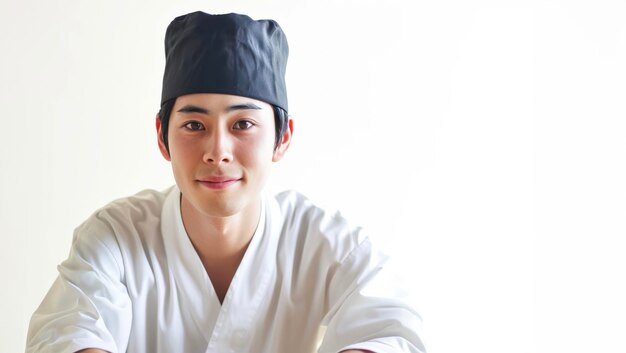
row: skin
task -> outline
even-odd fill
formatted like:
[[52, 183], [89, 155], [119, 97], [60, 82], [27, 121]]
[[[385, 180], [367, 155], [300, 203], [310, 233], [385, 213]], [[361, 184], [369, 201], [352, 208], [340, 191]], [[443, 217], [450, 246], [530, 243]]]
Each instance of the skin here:
[[[232, 279], [257, 226], [261, 205], [261, 192], [267, 181], [272, 164], [282, 159], [289, 146], [293, 130], [293, 123], [291, 119], [278, 147], [274, 148], [275, 125], [273, 111], [270, 105], [264, 102], [244, 97], [219, 94], [194, 94], [178, 97], [171, 114], [168, 133], [169, 152], [161, 137], [161, 123], [157, 116], [156, 125], [159, 148], [164, 158], [171, 163], [176, 182], [181, 191], [181, 210], [184, 226], [212, 282], [219, 300], [223, 300]], [[108, 353], [102, 350], [92, 348], [78, 351], [84, 353]], [[342, 353], [374, 353], [369, 351], [347, 350]]]
[[269, 104], [249, 98], [222, 94], [192, 94], [178, 97], [171, 113], [168, 132], [169, 152], [165, 147], [161, 135], [160, 119], [156, 119], [159, 148], [164, 158], [170, 161], [176, 182], [181, 191], [181, 209], [184, 226], [212, 282], [219, 300], [223, 301], [231, 281], [257, 226], [261, 208], [261, 192], [267, 181], [273, 163], [282, 159], [290, 144], [294, 123], [290, 120], [278, 148], [274, 148], [275, 127], [273, 110]]

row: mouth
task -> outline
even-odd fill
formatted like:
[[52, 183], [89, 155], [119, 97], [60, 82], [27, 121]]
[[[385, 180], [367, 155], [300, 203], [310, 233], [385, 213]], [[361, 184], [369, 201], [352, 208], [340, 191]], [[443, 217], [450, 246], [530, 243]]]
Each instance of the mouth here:
[[225, 189], [237, 183], [242, 180], [241, 178], [219, 177], [214, 177], [216, 178], [211, 178], [196, 180], [201, 185], [210, 189], [215, 190]]

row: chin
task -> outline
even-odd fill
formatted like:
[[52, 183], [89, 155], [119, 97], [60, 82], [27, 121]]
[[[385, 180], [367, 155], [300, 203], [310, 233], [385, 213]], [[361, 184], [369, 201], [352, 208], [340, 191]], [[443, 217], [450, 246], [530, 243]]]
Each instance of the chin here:
[[241, 213], [241, 208], [229, 207], [210, 207], [210, 208], [202, 210], [201, 212], [205, 215], [209, 217], [220, 218], [226, 218], [231, 217], [240, 213]]
[[241, 202], [237, 200], [211, 199], [205, 199], [201, 200], [196, 200], [199, 202], [192, 205], [202, 214], [209, 217], [229, 217], [235, 215], [239, 213], [244, 209], [245, 209], [245, 205]]
[[200, 184], [187, 185], [186, 190], [181, 190], [190, 205], [195, 209], [197, 213], [207, 217], [213, 217], [224, 218], [234, 216], [251, 209], [260, 199], [261, 190], [252, 190], [243, 182], [232, 187], [221, 190], [209, 190]]

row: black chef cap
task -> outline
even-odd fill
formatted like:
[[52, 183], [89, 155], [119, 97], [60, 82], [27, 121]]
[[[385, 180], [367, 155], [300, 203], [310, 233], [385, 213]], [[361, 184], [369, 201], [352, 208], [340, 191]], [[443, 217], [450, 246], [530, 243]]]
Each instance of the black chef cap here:
[[236, 14], [213, 15], [201, 12], [194, 12], [174, 19], [167, 28], [165, 39], [166, 64], [164, 74], [161, 104], [178, 96], [195, 93], [222, 93], [248, 97], [270, 103], [288, 111], [288, 105], [285, 80], [285, 73], [288, 54], [288, 45], [285, 35], [277, 23], [272, 20], [253, 20], [248, 16]]

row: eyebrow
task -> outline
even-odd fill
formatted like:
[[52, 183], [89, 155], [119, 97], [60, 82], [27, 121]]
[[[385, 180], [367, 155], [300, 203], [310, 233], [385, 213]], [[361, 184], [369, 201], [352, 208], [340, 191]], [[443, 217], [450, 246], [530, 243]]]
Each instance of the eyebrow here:
[[[240, 110], [261, 110], [262, 108], [251, 102], [239, 104], [228, 106], [224, 111], [228, 113], [233, 111]], [[187, 104], [177, 111], [183, 113], [199, 113], [207, 115], [210, 113], [210, 110], [191, 104]]]

